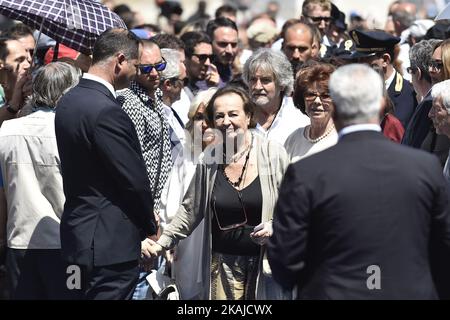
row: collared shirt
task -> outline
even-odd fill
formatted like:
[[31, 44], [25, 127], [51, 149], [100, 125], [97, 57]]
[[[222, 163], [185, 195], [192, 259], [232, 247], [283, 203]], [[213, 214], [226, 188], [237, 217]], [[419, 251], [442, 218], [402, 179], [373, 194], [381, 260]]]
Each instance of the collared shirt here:
[[128, 115], [134, 124], [138, 138], [140, 142], [142, 153], [145, 163], [154, 199], [154, 206], [155, 212], [159, 211], [160, 198], [162, 190], [168, 178], [172, 165], [170, 134], [169, 124], [163, 112], [162, 94], [161, 90], [157, 89], [154, 100], [148, 95], [146, 90], [136, 82], [132, 81], [129, 88], [118, 92], [118, 100], [124, 110]]
[[60, 167], [60, 160], [55, 136], [54, 123], [55, 114], [49, 109], [37, 111], [27, 116], [11, 120], [5, 121], [0, 129], [0, 165], [3, 177], [6, 200], [8, 204], [7, 221], [7, 244], [9, 248], [18, 249], [60, 249], [60, 235], [59, 226], [65, 200]]
[[360, 124], [352, 125], [345, 127], [339, 131], [338, 135], [340, 140], [344, 135], [345, 135], [356, 132], [363, 131], [371, 131], [382, 132], [381, 127], [377, 124], [372, 124], [366, 123], [368, 124]]
[[296, 130], [309, 124], [311, 119], [294, 106], [293, 101], [291, 97], [284, 97], [280, 108], [272, 124], [268, 130], [265, 129], [259, 124], [256, 125], [256, 131], [267, 139], [276, 141], [282, 145], [283, 145], [288, 137]]
[[385, 87], [387, 91], [388, 89], [392, 83], [395, 77], [396, 73], [396, 71], [394, 70], [391, 76], [386, 80], [385, 81]]
[[174, 162], [178, 157], [183, 145], [185, 141], [185, 135], [184, 126], [179, 117], [173, 109], [173, 108], [163, 104], [163, 111], [166, 118], [170, 127], [169, 129], [170, 135], [171, 146], [172, 154], [172, 162]]
[[113, 95], [116, 99], [116, 93], [114, 88], [112, 84], [101, 78], [95, 75], [87, 73], [84, 73], [83, 76], [84, 79], [86, 79], [98, 82], [102, 84], [107, 87], [107, 88]]

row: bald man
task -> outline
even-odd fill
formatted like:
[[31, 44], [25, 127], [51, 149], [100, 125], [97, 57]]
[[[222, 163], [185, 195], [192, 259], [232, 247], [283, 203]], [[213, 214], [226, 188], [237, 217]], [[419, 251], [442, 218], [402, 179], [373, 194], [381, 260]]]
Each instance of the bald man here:
[[309, 25], [302, 23], [298, 23], [291, 26], [286, 29], [283, 35], [283, 39], [282, 50], [292, 65], [294, 73], [295, 74], [299, 67], [306, 61], [312, 57], [314, 52], [317, 54], [318, 50], [317, 45], [314, 41], [314, 36], [313, 31]]

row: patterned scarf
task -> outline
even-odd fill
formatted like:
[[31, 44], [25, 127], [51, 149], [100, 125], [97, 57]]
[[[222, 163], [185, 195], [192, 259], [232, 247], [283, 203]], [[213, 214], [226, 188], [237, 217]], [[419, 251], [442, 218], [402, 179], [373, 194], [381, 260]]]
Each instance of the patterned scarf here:
[[[172, 167], [171, 150], [171, 145], [169, 131], [169, 125], [163, 113], [162, 100], [162, 93], [160, 89], [157, 89], [154, 100], [149, 97], [145, 89], [135, 82], [131, 82], [129, 89], [118, 92], [117, 98], [123, 109], [128, 115], [134, 124], [141, 147], [142, 153], [146, 166], [151, 189], [154, 197], [154, 206], [155, 212], [159, 213], [161, 192], [167, 180]], [[158, 169], [161, 151], [162, 157], [159, 176], [158, 179]]]

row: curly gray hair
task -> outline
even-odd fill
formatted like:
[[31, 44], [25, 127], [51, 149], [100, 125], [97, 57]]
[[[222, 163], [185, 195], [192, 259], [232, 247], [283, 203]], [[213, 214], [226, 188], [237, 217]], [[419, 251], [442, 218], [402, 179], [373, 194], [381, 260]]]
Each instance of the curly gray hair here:
[[266, 48], [261, 48], [252, 54], [245, 63], [243, 73], [243, 80], [250, 88], [250, 78], [255, 74], [258, 69], [272, 73], [277, 84], [284, 93], [285, 96], [289, 96], [293, 93], [294, 79], [292, 67], [286, 56], [281, 52]]

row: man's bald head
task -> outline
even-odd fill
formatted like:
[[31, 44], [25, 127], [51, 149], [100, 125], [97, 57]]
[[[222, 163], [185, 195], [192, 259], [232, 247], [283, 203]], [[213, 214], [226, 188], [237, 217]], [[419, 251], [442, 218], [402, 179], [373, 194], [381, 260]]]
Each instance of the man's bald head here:
[[291, 63], [295, 64], [302, 63], [306, 61], [311, 58], [312, 54], [313, 47], [315, 46], [314, 41], [314, 34], [312, 28], [308, 25], [304, 23], [297, 23], [290, 26], [284, 31], [283, 36], [283, 42], [282, 49], [285, 54]]

